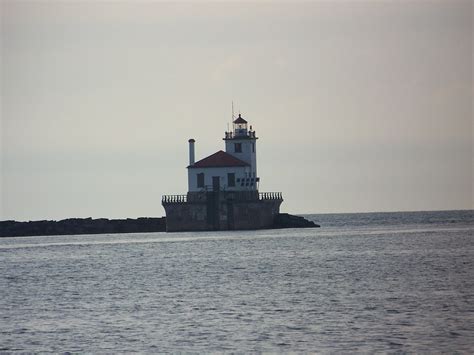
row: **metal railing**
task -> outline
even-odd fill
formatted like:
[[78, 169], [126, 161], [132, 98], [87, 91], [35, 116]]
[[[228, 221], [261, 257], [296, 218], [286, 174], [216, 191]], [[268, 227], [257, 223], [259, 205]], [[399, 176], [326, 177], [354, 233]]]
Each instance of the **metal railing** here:
[[225, 137], [224, 139], [243, 138], [256, 138], [256, 132], [254, 131], [247, 131], [246, 133], [238, 134], [234, 134], [234, 132], [230, 131], [232, 132], [225, 132]]
[[[282, 193], [280, 192], [262, 192], [258, 193], [257, 191], [234, 191], [232, 192], [220, 191], [220, 195], [224, 200], [235, 201], [254, 201], [258, 200], [262, 201], [269, 200], [283, 200]], [[206, 202], [208, 197], [209, 192], [200, 192], [196, 193], [189, 193], [189, 195], [162, 195], [162, 204], [181, 204], [197, 202]]]
[[167, 204], [182, 203], [186, 203], [187, 201], [187, 195], [163, 195], [162, 198], [162, 204]]
[[261, 192], [263, 193], [259, 193], [259, 199], [262, 200], [283, 200], [281, 192]]

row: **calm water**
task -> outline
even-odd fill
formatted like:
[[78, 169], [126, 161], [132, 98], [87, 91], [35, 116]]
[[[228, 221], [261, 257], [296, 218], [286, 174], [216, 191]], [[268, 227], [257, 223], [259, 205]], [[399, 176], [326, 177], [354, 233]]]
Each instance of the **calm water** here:
[[308, 217], [322, 224], [322, 229], [167, 234], [163, 233], [51, 237], [0, 238], [0, 351], [105, 352], [225, 351], [316, 352], [474, 352], [474, 220], [473, 211], [373, 214], [313, 215]]

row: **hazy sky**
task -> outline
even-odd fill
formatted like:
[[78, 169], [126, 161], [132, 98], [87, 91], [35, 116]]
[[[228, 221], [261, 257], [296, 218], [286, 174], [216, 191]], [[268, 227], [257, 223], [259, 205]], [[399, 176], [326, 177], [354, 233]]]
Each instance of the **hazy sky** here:
[[224, 148], [223, 135], [231, 118], [231, 100], [257, 132], [258, 171], [261, 178], [260, 191], [283, 191], [283, 212], [306, 213], [457, 209], [473, 209], [473, 3], [469, 1], [334, 1], [297, 3], [263, 2], [182, 3], [90, 1], [0, 1], [1, 21], [1, 219], [31, 220], [89, 216], [114, 218], [164, 215], [160, 195], [187, 193], [188, 138], [195, 137], [197, 160]]

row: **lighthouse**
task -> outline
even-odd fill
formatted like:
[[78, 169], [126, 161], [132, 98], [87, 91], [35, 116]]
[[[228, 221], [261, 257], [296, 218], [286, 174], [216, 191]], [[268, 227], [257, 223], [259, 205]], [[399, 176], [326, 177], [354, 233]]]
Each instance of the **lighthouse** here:
[[275, 217], [279, 214], [279, 208], [283, 200], [280, 192], [259, 192], [260, 179], [257, 174], [257, 164], [256, 133], [240, 113], [232, 123], [232, 130], [224, 133], [225, 151], [221, 150], [197, 161], [195, 157], [195, 139], [189, 139], [188, 189], [187, 195], [165, 195], [162, 199], [162, 204], [166, 211], [167, 223], [167, 231], [220, 230], [269, 228], [273, 225]]
[[258, 185], [259, 179], [257, 176], [256, 142], [257, 139], [256, 132], [252, 130], [252, 126], [248, 127], [247, 121], [239, 114], [237, 119], [233, 120], [233, 131], [225, 133], [225, 137], [224, 139], [226, 152], [239, 159], [249, 164], [249, 169], [248, 176], [245, 176], [240, 182], [241, 187], [248, 187], [251, 189], [258, 190]]
[[193, 193], [207, 191], [258, 191], [258, 184], [260, 179], [257, 177], [256, 162], [256, 142], [257, 138], [255, 132], [247, 128], [247, 122], [240, 115], [233, 123], [233, 130], [225, 133], [224, 139], [225, 143], [225, 151], [221, 150], [207, 157], [195, 162], [194, 151], [195, 140], [190, 138], [189, 142], [188, 189], [188, 194]]

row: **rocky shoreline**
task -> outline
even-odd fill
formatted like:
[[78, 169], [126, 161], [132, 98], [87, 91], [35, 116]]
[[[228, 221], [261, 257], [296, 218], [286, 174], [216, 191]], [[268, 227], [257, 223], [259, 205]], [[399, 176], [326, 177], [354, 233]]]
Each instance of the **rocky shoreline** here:
[[[166, 232], [166, 217], [155, 218], [149, 217], [142, 217], [135, 219], [110, 219], [102, 218], [98, 219], [86, 218], [72, 218], [58, 221], [50, 220], [21, 222], [13, 221], [0, 221], [0, 237], [38, 236], [65, 235], [100, 234], [131, 233]], [[284, 213], [278, 215], [276, 219], [273, 228], [277, 229], [284, 228], [312, 228], [320, 226], [302, 217]]]

